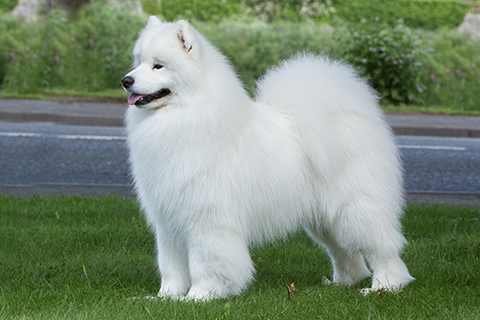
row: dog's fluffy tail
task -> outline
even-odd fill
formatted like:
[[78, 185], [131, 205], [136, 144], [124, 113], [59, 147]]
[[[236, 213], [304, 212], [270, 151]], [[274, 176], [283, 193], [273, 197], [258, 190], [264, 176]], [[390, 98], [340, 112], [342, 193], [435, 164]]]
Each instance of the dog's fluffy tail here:
[[378, 97], [374, 90], [360, 78], [356, 71], [350, 65], [321, 56], [305, 53], [300, 53], [267, 72], [258, 82], [257, 86], [256, 101], [278, 107], [285, 110], [302, 109], [301, 113], [321, 109], [330, 114], [339, 111], [350, 111], [359, 112], [363, 114], [372, 112], [378, 117]]

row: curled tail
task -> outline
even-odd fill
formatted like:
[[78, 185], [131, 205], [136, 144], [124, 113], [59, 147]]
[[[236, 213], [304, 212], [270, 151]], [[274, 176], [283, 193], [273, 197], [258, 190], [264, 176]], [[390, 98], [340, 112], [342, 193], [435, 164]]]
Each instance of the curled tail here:
[[355, 69], [344, 63], [321, 56], [305, 53], [299, 53], [266, 73], [257, 83], [256, 101], [288, 110], [298, 108], [303, 110], [322, 109], [327, 112], [346, 111], [354, 111], [364, 113], [372, 112], [378, 115], [378, 96], [372, 88], [360, 78]]

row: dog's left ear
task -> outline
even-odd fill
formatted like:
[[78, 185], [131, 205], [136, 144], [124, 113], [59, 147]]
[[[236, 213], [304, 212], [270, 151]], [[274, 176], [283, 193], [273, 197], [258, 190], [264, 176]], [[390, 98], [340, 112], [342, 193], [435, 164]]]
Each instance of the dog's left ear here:
[[192, 28], [189, 23], [185, 20], [180, 20], [177, 22], [178, 30], [178, 37], [181, 42], [182, 42], [185, 49], [188, 54], [193, 48], [194, 37], [195, 37], [192, 31]]
[[147, 24], [147, 27], [156, 27], [160, 25], [161, 25], [161, 21], [158, 17], [154, 16], [149, 16]]

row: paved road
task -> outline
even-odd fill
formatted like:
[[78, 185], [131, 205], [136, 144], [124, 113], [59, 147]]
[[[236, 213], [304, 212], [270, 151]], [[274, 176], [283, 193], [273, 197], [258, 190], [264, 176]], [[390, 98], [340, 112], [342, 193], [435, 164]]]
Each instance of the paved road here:
[[[122, 126], [127, 105], [126, 100], [118, 103], [67, 102], [17, 99], [0, 99], [0, 121], [29, 122], [51, 122], [64, 124], [106, 126]], [[480, 117], [468, 116], [430, 115], [407, 114], [387, 114], [386, 119], [397, 135], [432, 136], [463, 137], [473, 137], [480, 138]]]
[[451, 138], [429, 137], [397, 136], [397, 140], [402, 154], [406, 178], [405, 182], [408, 195], [407, 199], [412, 203], [446, 204], [455, 205], [470, 205], [480, 207], [480, 138]]
[[[120, 196], [131, 196], [131, 182], [128, 169], [128, 159], [123, 127], [72, 126], [47, 123], [16, 123], [0, 122], [0, 194], [10, 193], [15, 194], [73, 193], [98, 195], [109, 193], [114, 189]], [[435, 202], [480, 204], [480, 139], [472, 138], [450, 138], [399, 136], [398, 141], [405, 165], [406, 177], [406, 187], [413, 202]]]
[[123, 127], [105, 127], [60, 125], [49, 123], [16, 123], [0, 122], [0, 166], [1, 170], [0, 181], [0, 194], [12, 193], [17, 195], [55, 193], [100, 195], [112, 192], [112, 188], [121, 196], [131, 196], [131, 191], [128, 167], [128, 158]]

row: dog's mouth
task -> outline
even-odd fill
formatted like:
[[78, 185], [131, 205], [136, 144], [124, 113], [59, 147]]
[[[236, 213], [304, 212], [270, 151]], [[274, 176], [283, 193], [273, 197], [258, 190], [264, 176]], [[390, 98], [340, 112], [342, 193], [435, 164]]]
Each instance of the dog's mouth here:
[[165, 88], [157, 92], [149, 95], [144, 95], [133, 93], [132, 92], [128, 99], [128, 103], [131, 105], [139, 106], [143, 106], [148, 104], [153, 101], [164, 97], [170, 94], [171, 92], [169, 89]]

